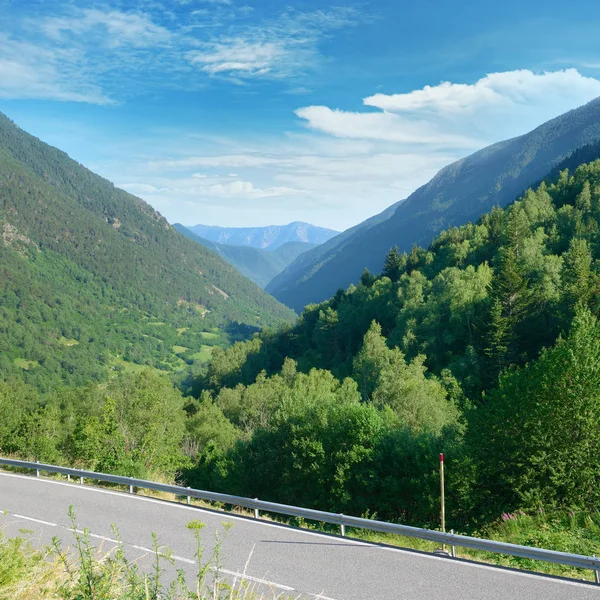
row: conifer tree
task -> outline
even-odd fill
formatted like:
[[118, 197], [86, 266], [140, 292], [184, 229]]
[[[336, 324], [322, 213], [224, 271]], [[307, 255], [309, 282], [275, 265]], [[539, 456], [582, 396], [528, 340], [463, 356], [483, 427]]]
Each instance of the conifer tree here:
[[570, 315], [578, 302], [586, 305], [590, 298], [592, 287], [592, 256], [589, 245], [586, 240], [578, 238], [573, 238], [570, 243], [569, 249], [564, 255], [563, 272], [562, 279], [565, 299]]
[[360, 283], [361, 283], [366, 287], [371, 287], [374, 282], [376, 278], [370, 273], [369, 269], [365, 267], [365, 268], [362, 273], [360, 279]]
[[587, 212], [591, 210], [592, 204], [592, 197], [590, 185], [589, 180], [585, 180], [581, 193], [577, 196], [576, 201], [576, 207], [583, 212]]
[[400, 276], [403, 264], [402, 258], [399, 252], [397, 245], [389, 250], [384, 263], [383, 272], [383, 276], [387, 277], [393, 281], [397, 281]]

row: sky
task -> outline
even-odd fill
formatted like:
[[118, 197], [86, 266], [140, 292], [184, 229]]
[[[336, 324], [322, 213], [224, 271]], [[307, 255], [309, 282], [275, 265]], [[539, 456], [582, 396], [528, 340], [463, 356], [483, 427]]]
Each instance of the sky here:
[[154, 206], [171, 222], [232, 226], [255, 226], [303, 221], [339, 230], [353, 226], [407, 196], [447, 164], [489, 144], [527, 132], [551, 118], [600, 96], [599, 2], [592, 0], [502, 0], [385, 0], [332, 2], [317, 0], [0, 0], [0, 109], [25, 130], [66, 151], [73, 158]]

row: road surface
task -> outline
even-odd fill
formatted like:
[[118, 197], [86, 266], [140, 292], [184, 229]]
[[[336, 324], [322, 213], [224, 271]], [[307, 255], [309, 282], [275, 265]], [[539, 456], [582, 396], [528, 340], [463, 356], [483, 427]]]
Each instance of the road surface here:
[[68, 507], [73, 504], [79, 528], [87, 527], [92, 535], [92, 540], [108, 550], [114, 537], [111, 524], [117, 525], [128, 557], [150, 561], [151, 532], [156, 532], [160, 544], [168, 546], [174, 553], [178, 566], [193, 577], [195, 544], [192, 533], [184, 526], [194, 519], [207, 523], [202, 533], [207, 553], [212, 549], [215, 531], [222, 530], [222, 522], [233, 523], [222, 546], [224, 574], [232, 578], [245, 571], [246, 578], [269, 596], [330, 600], [543, 600], [600, 600], [600, 588], [595, 585], [493, 567], [481, 564], [360, 542], [174, 503], [71, 483], [0, 472], [0, 510], [7, 512], [0, 520], [0, 525], [10, 536], [29, 529], [33, 542], [46, 544], [56, 535], [66, 544], [72, 544]]

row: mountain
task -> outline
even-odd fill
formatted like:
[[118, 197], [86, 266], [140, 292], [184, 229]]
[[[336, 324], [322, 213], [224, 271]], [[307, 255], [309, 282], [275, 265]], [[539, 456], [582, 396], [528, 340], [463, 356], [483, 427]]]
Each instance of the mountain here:
[[179, 234], [162, 216], [142, 200], [126, 192], [69, 158], [66, 154], [29, 135], [0, 113], [0, 377], [17, 375], [45, 390], [62, 383], [81, 385], [106, 378], [111, 370], [146, 364], [162, 370], [176, 370], [210, 355], [210, 344], [225, 343], [266, 325], [273, 326], [294, 320], [294, 314], [240, 274], [221, 257]]
[[273, 250], [244, 246], [240, 246], [216, 243], [205, 239], [194, 233], [183, 225], [177, 223], [172, 226], [185, 236], [218, 254], [245, 276], [263, 288], [301, 254], [315, 247], [315, 244], [303, 242], [287, 242]]
[[273, 250], [289, 242], [301, 242], [313, 244], [321, 244], [336, 236], [339, 232], [302, 222], [294, 222], [287, 225], [279, 226], [252, 227], [244, 228], [233, 228], [199, 225], [187, 227], [194, 233], [202, 238], [216, 243]]
[[577, 109], [568, 112], [540, 126], [528, 134], [494, 144], [444, 168], [427, 184], [418, 189], [405, 200], [394, 205], [394, 210], [385, 213], [379, 223], [369, 227], [368, 221], [354, 228], [348, 236], [346, 231], [329, 241], [327, 248], [323, 246], [301, 256], [265, 288], [279, 300], [298, 311], [307, 304], [321, 301], [334, 294], [336, 290], [357, 282], [364, 268], [379, 273], [388, 250], [396, 244], [401, 251], [409, 251], [414, 244], [427, 246], [440, 230], [475, 220], [494, 205], [504, 206], [511, 202], [525, 189], [541, 180], [561, 161], [578, 148], [600, 140], [600, 98]]

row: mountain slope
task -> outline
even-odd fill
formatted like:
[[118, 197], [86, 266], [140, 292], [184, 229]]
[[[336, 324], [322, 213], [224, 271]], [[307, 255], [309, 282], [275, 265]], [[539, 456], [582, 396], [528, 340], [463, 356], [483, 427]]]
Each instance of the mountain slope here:
[[300, 258], [267, 287], [268, 291], [281, 301], [299, 311], [306, 304], [321, 301], [357, 280], [365, 267], [375, 272], [380, 271], [387, 252], [394, 245], [407, 252], [415, 244], [427, 246], [437, 233], [445, 228], [459, 225], [475, 219], [495, 205], [505, 206], [526, 188], [542, 179], [562, 160], [579, 147], [600, 140], [600, 98], [584, 106], [564, 114], [544, 124], [528, 134], [492, 145], [444, 168], [427, 184], [417, 190], [403, 202], [397, 204], [392, 214], [374, 227], [357, 227], [350, 237], [343, 234], [330, 240], [327, 252], [314, 252]]
[[321, 244], [337, 235], [337, 231], [312, 225], [304, 222], [293, 222], [288, 225], [240, 228], [231, 228], [214, 226], [198, 225], [187, 227], [195, 234], [205, 239], [216, 243], [240, 246], [250, 246], [256, 248], [273, 250], [288, 242], [301, 242], [313, 244]]
[[[326, 242], [303, 254], [296, 259], [269, 283], [265, 289], [273, 295], [309, 279], [320, 267], [332, 253], [336, 253], [350, 243], [355, 235], [361, 234], [389, 218], [394, 212], [401, 202], [398, 202], [378, 214], [332, 238]], [[304, 307], [303, 304], [298, 310]]]
[[[193, 338], [192, 332], [236, 330], [235, 322], [254, 328], [293, 320], [293, 313], [246, 279], [220, 257], [177, 233], [160, 214], [140, 199], [114, 187], [112, 183], [92, 173], [60, 151], [24, 132], [0, 113], [0, 348], [2, 377], [15, 371], [39, 385], [56, 380], [79, 384], [106, 376], [106, 369], [118, 357], [128, 356], [131, 361], [150, 364], [166, 370], [182, 362], [174, 353], [173, 345], [186, 349], [202, 349], [201, 337]], [[184, 336], [174, 342], [177, 331]]]
[[183, 225], [177, 223], [172, 226], [185, 236], [218, 254], [245, 276], [263, 288], [301, 254], [315, 247], [315, 245], [303, 242], [288, 242], [272, 250], [266, 250], [249, 246], [239, 246], [216, 243], [197, 235]]

